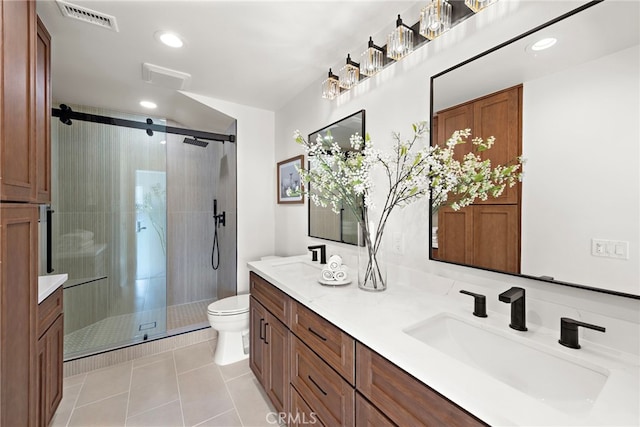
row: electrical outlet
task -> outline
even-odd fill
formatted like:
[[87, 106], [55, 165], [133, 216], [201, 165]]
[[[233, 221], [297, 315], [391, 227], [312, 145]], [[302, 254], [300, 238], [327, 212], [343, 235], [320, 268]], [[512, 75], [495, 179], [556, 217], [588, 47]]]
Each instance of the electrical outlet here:
[[592, 239], [591, 252], [592, 256], [622, 259], [629, 259], [629, 241], [618, 241], [602, 239]]
[[392, 249], [394, 253], [400, 254], [404, 254], [404, 244], [403, 233], [401, 232], [394, 232], [393, 235]]

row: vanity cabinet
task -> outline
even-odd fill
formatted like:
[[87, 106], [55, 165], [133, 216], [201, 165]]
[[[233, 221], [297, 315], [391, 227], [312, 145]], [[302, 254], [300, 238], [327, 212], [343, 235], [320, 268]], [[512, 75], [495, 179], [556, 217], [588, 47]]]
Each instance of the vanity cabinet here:
[[251, 293], [250, 304], [250, 367], [264, 388], [267, 394], [278, 412], [286, 412], [289, 400], [289, 331], [285, 323], [288, 312], [289, 297], [255, 274], [251, 273], [250, 284]]
[[[290, 297], [253, 272], [250, 272], [251, 301], [251, 338], [250, 367], [267, 392], [277, 411], [285, 413], [287, 425], [293, 426], [313, 424], [328, 426], [369, 426], [373, 427], [400, 426], [480, 426], [484, 424], [427, 386], [354, 339], [338, 327]], [[288, 347], [289, 356], [279, 352]], [[270, 330], [273, 321], [279, 326]]]
[[[358, 342], [356, 357], [358, 361], [357, 368], [357, 389], [365, 397], [383, 414], [396, 424], [402, 426], [481, 426], [486, 425], [458, 407], [384, 358]], [[377, 414], [372, 416], [367, 413], [367, 417], [377, 418]]]
[[63, 314], [63, 290], [61, 286], [38, 306], [37, 378], [38, 405], [37, 426], [47, 426], [51, 420], [62, 398], [63, 384], [63, 349], [64, 337]]

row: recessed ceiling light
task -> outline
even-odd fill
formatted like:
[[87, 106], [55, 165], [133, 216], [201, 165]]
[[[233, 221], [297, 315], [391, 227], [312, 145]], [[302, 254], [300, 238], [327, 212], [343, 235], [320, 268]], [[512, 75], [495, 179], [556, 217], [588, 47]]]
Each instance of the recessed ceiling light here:
[[157, 108], [157, 104], [154, 103], [154, 102], [143, 100], [144, 101], [140, 101], [140, 105], [145, 108], [152, 109], [153, 109]]
[[551, 37], [549, 38], [545, 38], [538, 41], [531, 45], [531, 50], [535, 51], [539, 51], [547, 49], [551, 47], [556, 44], [557, 40], [556, 38]]
[[156, 38], [161, 42], [169, 47], [178, 48], [182, 47], [184, 43], [180, 37], [177, 34], [169, 32], [162, 31], [156, 33]]
[[162, 140], [161, 139], [160, 144], [164, 144], [162, 145], [166, 144], [166, 140]]

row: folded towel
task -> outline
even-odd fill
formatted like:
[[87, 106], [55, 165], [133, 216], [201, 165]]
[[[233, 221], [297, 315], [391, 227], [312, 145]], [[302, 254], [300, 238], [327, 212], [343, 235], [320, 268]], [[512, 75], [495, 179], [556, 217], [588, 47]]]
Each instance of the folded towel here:
[[334, 272], [331, 270], [327, 268], [324, 268], [321, 273], [322, 279], [326, 281], [335, 281]]
[[347, 280], [348, 276], [347, 270], [346, 266], [342, 266], [336, 271], [334, 271], [334, 276], [336, 281], [343, 281]]
[[329, 259], [328, 264], [328, 268], [333, 271], [337, 271], [342, 265], [342, 259], [340, 255], [332, 255]]

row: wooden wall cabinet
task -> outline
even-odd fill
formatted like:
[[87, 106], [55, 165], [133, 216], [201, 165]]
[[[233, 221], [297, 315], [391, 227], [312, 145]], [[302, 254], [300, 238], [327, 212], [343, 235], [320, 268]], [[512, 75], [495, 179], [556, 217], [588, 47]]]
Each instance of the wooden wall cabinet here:
[[[513, 273], [520, 273], [520, 243], [521, 193], [519, 184], [507, 189], [497, 198], [489, 197], [486, 201], [476, 200], [474, 204], [456, 212], [449, 208], [441, 208], [438, 213], [438, 246], [437, 259], [461, 264]], [[468, 128], [472, 129], [472, 137], [480, 137], [484, 139], [494, 135], [496, 141], [492, 148], [480, 154], [481, 159], [490, 159], [492, 166], [507, 164], [516, 160], [522, 153], [521, 133], [522, 85], [500, 91], [439, 112], [433, 120], [438, 144], [444, 144], [454, 131]], [[471, 140], [455, 147], [454, 156], [459, 161], [471, 148]]]
[[35, 359], [36, 361], [36, 337], [37, 279], [38, 207], [34, 205], [2, 203], [0, 207], [0, 393], [0, 426], [35, 426], [37, 401]]
[[27, 1], [4, 1], [0, 3], [0, 29], [2, 33], [2, 43], [0, 43], [0, 76], [2, 80], [2, 90], [0, 94], [0, 197], [2, 201], [21, 202], [49, 203], [51, 182], [50, 173], [50, 128], [51, 106], [50, 71], [50, 36], [46, 29], [36, 16], [36, 1]]
[[63, 384], [63, 349], [64, 337], [63, 314], [63, 288], [61, 287], [38, 305], [37, 380], [37, 390], [39, 394], [38, 403], [37, 426], [48, 426], [62, 398]]
[[[251, 293], [251, 368], [263, 386], [277, 410], [283, 412], [284, 421], [291, 426], [305, 425], [382, 427], [398, 425], [423, 426], [479, 426], [484, 424], [390, 362], [358, 342], [336, 326], [291, 298], [251, 271], [250, 275]], [[283, 331], [288, 332], [288, 345], [290, 356], [281, 355], [285, 367], [290, 366], [290, 374], [281, 372], [282, 364], [274, 365], [264, 340], [273, 341], [280, 348], [287, 346], [283, 342]], [[283, 323], [262, 303], [265, 295], [269, 296], [267, 303], [282, 313], [290, 313], [289, 320]], [[282, 406], [283, 382], [276, 382], [277, 393], [272, 393], [274, 380], [279, 376], [286, 379], [288, 402]], [[273, 321], [280, 322], [276, 340], [265, 330], [265, 324]]]

